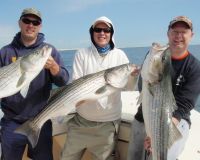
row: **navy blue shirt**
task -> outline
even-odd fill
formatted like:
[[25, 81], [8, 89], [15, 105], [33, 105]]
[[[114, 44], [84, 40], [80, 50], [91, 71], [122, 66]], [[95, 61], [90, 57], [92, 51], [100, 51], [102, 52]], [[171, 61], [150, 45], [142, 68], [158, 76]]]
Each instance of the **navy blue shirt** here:
[[2, 110], [4, 113], [4, 118], [5, 118], [17, 121], [22, 123], [23, 122], [33, 117], [39, 113], [45, 106], [49, 97], [52, 86], [53, 83], [58, 86], [62, 86], [66, 84], [68, 82], [69, 78], [69, 74], [67, 70], [65, 69], [64, 64], [58, 51], [51, 45], [44, 42], [44, 34], [40, 33], [39, 34], [37, 38], [36, 43], [28, 47], [24, 46], [20, 39], [21, 33], [17, 33], [12, 42], [8, 45], [3, 47], [0, 51], [0, 66], [2, 67], [10, 64], [13, 60], [26, 54], [30, 51], [41, 47], [45, 45], [48, 45], [52, 47], [52, 51], [51, 55], [58, 64], [60, 67], [60, 72], [55, 76], [52, 75], [49, 70], [45, 69], [42, 70], [39, 74], [31, 83], [26, 97], [24, 99], [19, 92], [11, 96], [4, 98], [2, 98], [1, 102], [1, 106]]

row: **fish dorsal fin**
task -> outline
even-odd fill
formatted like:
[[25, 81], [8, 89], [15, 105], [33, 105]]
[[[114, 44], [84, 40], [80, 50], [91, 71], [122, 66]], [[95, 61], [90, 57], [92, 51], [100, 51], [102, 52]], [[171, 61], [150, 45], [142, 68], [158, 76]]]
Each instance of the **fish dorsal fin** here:
[[54, 99], [54, 97], [57, 97], [55, 96], [60, 95], [58, 94], [64, 90], [66, 86], [62, 86], [64, 87], [59, 87], [51, 90], [50, 95], [48, 99], [48, 103], [52, 102], [50, 101]]
[[20, 91], [20, 93], [23, 97], [24, 99], [26, 97], [29, 89], [30, 83], [29, 83], [23, 87], [22, 88]]
[[50, 97], [48, 98], [50, 98], [56, 94], [60, 91], [62, 87], [57, 87], [59, 88], [55, 88], [50, 91]]

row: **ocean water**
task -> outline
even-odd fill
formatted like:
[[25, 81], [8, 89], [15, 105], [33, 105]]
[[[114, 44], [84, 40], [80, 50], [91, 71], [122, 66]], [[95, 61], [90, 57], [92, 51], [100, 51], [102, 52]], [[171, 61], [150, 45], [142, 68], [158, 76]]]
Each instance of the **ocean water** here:
[[[139, 65], [141, 65], [143, 61], [145, 56], [149, 49], [149, 47], [131, 47], [127, 48], [120, 48], [127, 54], [127, 58], [128, 56], [130, 62]], [[72, 69], [72, 65], [74, 57], [76, 50], [63, 50], [65, 51], [60, 51], [62, 57], [64, 62], [65, 66], [69, 71], [71, 74]], [[200, 60], [200, 45], [192, 45], [189, 47], [189, 51], [196, 57]], [[200, 113], [200, 97], [199, 97], [196, 104], [195, 109], [199, 111]]]

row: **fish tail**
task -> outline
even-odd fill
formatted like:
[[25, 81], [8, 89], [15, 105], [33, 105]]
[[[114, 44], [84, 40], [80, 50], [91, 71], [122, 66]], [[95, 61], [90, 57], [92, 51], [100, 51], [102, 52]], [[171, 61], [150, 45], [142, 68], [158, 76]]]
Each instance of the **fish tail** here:
[[27, 121], [17, 128], [14, 132], [20, 134], [25, 135], [27, 137], [33, 148], [35, 147], [38, 141], [41, 129], [38, 127], [34, 127], [36, 126], [32, 124], [34, 123], [30, 120]]
[[172, 128], [169, 132], [169, 138], [168, 145], [168, 149], [173, 145], [175, 141], [180, 140], [178, 139], [182, 138], [182, 135], [174, 123], [172, 123]]

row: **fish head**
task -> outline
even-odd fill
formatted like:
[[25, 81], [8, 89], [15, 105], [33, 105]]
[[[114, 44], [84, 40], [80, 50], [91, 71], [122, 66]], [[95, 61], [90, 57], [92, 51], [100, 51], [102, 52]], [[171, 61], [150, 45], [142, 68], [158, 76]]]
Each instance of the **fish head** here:
[[116, 88], [124, 88], [128, 81], [128, 78], [131, 74], [137, 67], [137, 66], [133, 64], [128, 63], [126, 64], [125, 64], [115, 67], [108, 69], [105, 73], [105, 80], [107, 83], [108, 84]]
[[33, 51], [22, 57], [20, 64], [20, 67], [22, 71], [27, 72], [25, 71], [30, 71], [44, 66], [47, 60], [51, 54], [52, 50], [52, 48], [50, 46], [47, 45], [43, 46], [43, 47]]
[[151, 84], [157, 83], [162, 80], [164, 69], [164, 68], [166, 61], [166, 54], [165, 54], [168, 49], [168, 45], [162, 46], [161, 45], [157, 43], [153, 43], [151, 48], [149, 52], [146, 57], [142, 67], [141, 73], [142, 79], [146, 81]]

